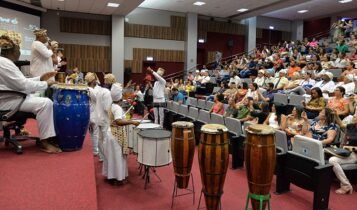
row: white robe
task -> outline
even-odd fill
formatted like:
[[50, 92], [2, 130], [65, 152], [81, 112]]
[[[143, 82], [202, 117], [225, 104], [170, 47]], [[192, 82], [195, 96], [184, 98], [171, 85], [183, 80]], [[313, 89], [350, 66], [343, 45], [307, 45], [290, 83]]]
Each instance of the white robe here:
[[[105, 161], [104, 159], [102, 174], [108, 178], [106, 179], [115, 179], [121, 181], [125, 179], [128, 175], [127, 158], [122, 152], [122, 148], [112, 134], [110, 128], [108, 130], [108, 137], [104, 147]], [[112, 112], [115, 120], [119, 120], [124, 118], [124, 114], [123, 110], [120, 106], [116, 104], [112, 104], [111, 109]]]
[[[21, 92], [28, 94], [37, 91], [43, 91], [47, 89], [47, 82], [43, 81], [40, 81], [40, 77], [31, 78], [31, 79], [25, 77], [15, 64], [10, 60], [4, 57], [0, 57], [0, 78], [1, 90], [11, 90]], [[53, 104], [51, 100], [47, 98], [42, 98], [28, 95], [19, 110], [19, 111], [28, 112], [35, 114], [38, 122], [39, 131], [40, 135], [40, 139], [45, 139], [56, 136], [53, 119]], [[0, 110], [11, 110], [16, 108], [20, 101], [20, 98], [15, 98], [11, 96], [0, 95]]]
[[98, 146], [99, 130], [97, 123], [97, 117], [96, 108], [97, 98], [96, 100], [98, 89], [101, 87], [97, 86], [93, 88], [89, 88], [90, 104], [90, 123], [89, 128], [90, 126], [89, 132], [91, 136], [93, 152], [94, 154], [98, 154], [99, 152]]
[[48, 49], [46, 45], [39, 41], [35, 41], [32, 43], [31, 50], [31, 51], [30, 72], [32, 77], [35, 77], [43, 75], [43, 74], [54, 70], [54, 66], [53, 64], [52, 57], [53, 53], [52, 50]]

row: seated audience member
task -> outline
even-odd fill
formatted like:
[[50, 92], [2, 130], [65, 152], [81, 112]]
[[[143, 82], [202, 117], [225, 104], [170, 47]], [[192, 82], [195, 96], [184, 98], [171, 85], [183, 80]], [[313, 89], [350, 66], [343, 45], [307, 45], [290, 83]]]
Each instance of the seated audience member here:
[[228, 83], [229, 87], [231, 83], [235, 83], [237, 87], [242, 83], [240, 78], [238, 76], [236, 72], [234, 71], [232, 74], [231, 78], [229, 80], [229, 85]]
[[346, 89], [345, 90], [346, 92], [344, 93], [348, 96], [352, 95], [354, 93], [355, 89], [355, 82], [353, 81], [354, 79], [354, 75], [350, 74], [349, 74], [345, 76], [341, 76], [341, 78], [342, 82], [337, 83], [336, 86], [341, 86]]
[[256, 109], [250, 112], [249, 116], [251, 117], [249, 118], [248, 118], [251, 122], [259, 124], [263, 124], [264, 122], [267, 118], [269, 114], [270, 109], [269, 107], [269, 103], [265, 102], [259, 104], [259, 108], [258, 110]]
[[229, 98], [235, 94], [236, 94], [237, 90], [237, 88], [236, 84], [232, 82], [230, 85], [230, 88], [225, 90], [223, 93], [224, 98], [228, 99]]
[[229, 117], [236, 118], [238, 113], [238, 111], [236, 107], [236, 103], [235, 102], [234, 97], [230, 97], [232, 98], [229, 98], [228, 102], [228, 106], [225, 111], [224, 116], [225, 117]]
[[346, 54], [344, 53], [340, 53], [339, 52], [338, 57], [334, 62], [334, 67], [336, 68], [340, 68], [342, 69], [346, 67], [349, 62], [348, 58], [347, 60], [346, 58]]
[[330, 61], [330, 56], [327, 54], [326, 54], [322, 57], [321, 62], [322, 68], [326, 70], [328, 69], [332, 69], [334, 65], [334, 62]]
[[313, 62], [308, 62], [306, 66], [303, 68], [302, 69], [303, 72], [307, 72], [311, 74], [312, 75], [314, 76], [312, 77], [315, 77], [315, 73], [314, 64]]
[[345, 40], [340, 40], [342, 41], [339, 41], [337, 46], [336, 47], [337, 51], [340, 53], [347, 53], [348, 51], [348, 47], [345, 43]]
[[193, 82], [194, 81], [194, 77], [192, 73], [193, 72], [189, 72], [187, 76], [187, 80]]
[[322, 74], [322, 80], [316, 83], [313, 87], [319, 87], [323, 93], [332, 93], [335, 88], [335, 84], [332, 79], [333, 79], [333, 74], [330, 72], [326, 72]]
[[291, 78], [292, 78], [295, 72], [300, 72], [301, 70], [302, 69], [298, 66], [296, 64], [295, 60], [291, 60], [289, 69], [288, 70], [288, 77]]
[[214, 104], [211, 109], [210, 112], [210, 113], [214, 113], [222, 115], [224, 114], [224, 106], [222, 102], [224, 100], [224, 96], [221, 94], [216, 94], [214, 98]]
[[253, 100], [250, 98], [246, 98], [239, 103], [238, 102], [237, 108], [238, 112], [237, 115], [237, 119], [238, 119], [243, 122], [248, 120], [249, 119], [248, 117], [251, 111], [254, 110], [253, 104]]
[[293, 137], [296, 135], [304, 135], [307, 133], [308, 129], [308, 120], [306, 114], [301, 107], [294, 107], [291, 114], [287, 116], [283, 115], [281, 117], [281, 129], [285, 131], [287, 135], [291, 140], [292, 143], [294, 141]]
[[305, 135], [308, 137], [321, 141], [323, 145], [327, 145], [332, 144], [337, 134], [337, 128], [335, 123], [334, 122], [334, 115], [333, 111], [329, 108], [324, 108], [319, 114], [318, 119], [317, 121], [313, 121], [309, 129], [309, 132]]
[[[340, 182], [340, 188], [334, 192], [338, 194], [352, 194], [353, 192], [353, 188], [350, 182], [347, 178], [342, 168], [341, 169], [341, 165], [346, 164], [350, 164], [357, 163], [357, 150], [353, 151], [355, 152], [352, 151], [350, 155], [348, 157], [342, 158], [334, 156], [329, 159], [329, 163], [334, 166], [333, 167], [333, 172], [334, 170], [336, 176]], [[343, 142], [343, 146], [349, 146], [353, 147], [357, 149], [357, 116], [356, 114], [354, 115], [351, 123], [347, 124], [343, 123], [337, 114], [335, 115], [337, 124], [340, 126], [341, 130], [343, 130], [345, 134], [345, 141]]]
[[258, 92], [259, 96], [259, 100], [262, 101], [269, 102], [270, 104], [273, 103], [274, 95], [277, 92], [274, 89], [274, 84], [272, 83], [268, 83], [267, 88], [267, 90], [264, 95], [259, 91]]
[[312, 74], [308, 72], [304, 72], [302, 75], [303, 81], [302, 79], [299, 85], [300, 86], [304, 88], [306, 90], [310, 90], [316, 83], [316, 81], [310, 77], [312, 77]]
[[263, 124], [268, 125], [276, 129], [279, 129], [280, 128], [279, 123], [278, 117], [276, 111], [275, 106], [273, 103], [271, 110], [271, 111], [265, 120]]
[[192, 82], [191, 80], [188, 80], [184, 88], [184, 89], [188, 96], [189, 95], [191, 95], [189, 94], [195, 92], [195, 87]]
[[193, 82], [193, 84], [198, 85], [199, 85], [202, 79], [202, 78], [201, 74], [199, 70], [196, 70]]
[[304, 89], [299, 91], [294, 92], [295, 88], [300, 87], [301, 80], [301, 76], [299, 72], [295, 72], [291, 78], [291, 79], [284, 87], [284, 91], [285, 93], [289, 93], [291, 92], [300, 95], [304, 95], [306, 93]]
[[202, 74], [201, 85], [205, 85], [205, 84], [210, 82], [210, 77], [208, 73], [208, 71], [204, 71]]
[[286, 77], [285, 74], [286, 76], [286, 70], [280, 70], [279, 73], [279, 77], [277, 78], [275, 78], [274, 83], [274, 90], [282, 90], [284, 87], [289, 81]]
[[259, 101], [259, 92], [258, 85], [255, 83], [250, 83], [248, 86], [249, 88], [245, 96], [246, 97], [252, 98], [255, 103]]
[[329, 99], [328, 102], [327, 107], [335, 111], [339, 116], [344, 117], [348, 115], [349, 113], [349, 109], [348, 105], [349, 101], [348, 100], [344, 98], [345, 93], [345, 89], [343, 87], [339, 86], [335, 88], [334, 94], [335, 96]]
[[320, 88], [316, 87], [311, 90], [311, 99], [306, 105], [306, 102], [304, 100], [302, 103], [303, 106], [307, 115], [308, 119], [315, 119], [319, 114], [319, 112], [323, 110], [326, 106], [326, 102], [322, 94], [322, 92]]
[[244, 98], [248, 91], [248, 84], [245, 82], [242, 83], [242, 84], [236, 92], [235, 96], [236, 100], [236, 103], [241, 102], [243, 98]]
[[343, 119], [343, 123], [348, 124], [352, 122], [353, 115], [354, 116], [357, 112], [357, 94], [354, 94], [349, 97], [349, 115]]
[[257, 77], [255, 78], [254, 83], [256, 83], [257, 84], [259, 88], [266, 88], [267, 85], [266, 84], [267, 80], [264, 74], [265, 74], [265, 71], [263, 70], [259, 70], [258, 73]]
[[342, 72], [341, 76], [346, 76], [350, 74], [356, 76], [357, 74], [357, 69], [352, 68], [354, 67], [354, 63], [353, 62], [349, 62], [346, 66], [346, 69]]
[[180, 104], [185, 104], [185, 96], [179, 91], [178, 90], [175, 86], [174, 88], [172, 88], [171, 92], [173, 99], [173, 101], [178, 102]]
[[[49, 153], [60, 153], [61, 151], [58, 147], [51, 144], [55, 140], [56, 136], [53, 117], [53, 103], [50, 99], [42, 97], [37, 97], [29, 94], [38, 91], [44, 91], [49, 87], [56, 83], [51, 78], [55, 76], [57, 72], [49, 72], [45, 73], [41, 76], [28, 79], [23, 74], [13, 62], [18, 61], [21, 54], [20, 49], [21, 37], [19, 33], [8, 31], [0, 36], [0, 90], [9, 90], [21, 92], [28, 94], [26, 98], [19, 109], [22, 112], [28, 112], [34, 114], [38, 123], [40, 140], [39, 144], [41, 151]], [[6, 97], [1, 99], [0, 110], [13, 110], [19, 105], [19, 97], [12, 98], [4, 96]]]

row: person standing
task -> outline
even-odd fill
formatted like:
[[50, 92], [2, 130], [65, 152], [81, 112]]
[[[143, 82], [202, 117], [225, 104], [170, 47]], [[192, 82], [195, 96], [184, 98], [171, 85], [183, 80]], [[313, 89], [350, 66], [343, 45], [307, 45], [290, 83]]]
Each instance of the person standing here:
[[150, 67], [148, 67], [148, 71], [152, 73], [156, 80], [154, 84], [153, 91], [153, 99], [154, 109], [155, 123], [159, 124], [163, 127], [164, 119], [164, 115], [165, 97], [165, 91], [166, 80], [161, 76], [163, 76], [165, 71], [163, 68], [158, 68], [157, 72], [153, 71]]

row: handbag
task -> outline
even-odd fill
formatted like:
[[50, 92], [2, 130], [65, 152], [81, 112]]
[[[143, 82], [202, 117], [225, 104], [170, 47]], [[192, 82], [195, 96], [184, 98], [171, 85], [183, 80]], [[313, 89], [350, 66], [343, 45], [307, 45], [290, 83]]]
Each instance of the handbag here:
[[351, 153], [352, 152], [343, 148], [327, 147], [329, 148], [324, 148], [324, 152], [333, 156], [335, 156], [341, 158], [346, 158], [350, 156]]

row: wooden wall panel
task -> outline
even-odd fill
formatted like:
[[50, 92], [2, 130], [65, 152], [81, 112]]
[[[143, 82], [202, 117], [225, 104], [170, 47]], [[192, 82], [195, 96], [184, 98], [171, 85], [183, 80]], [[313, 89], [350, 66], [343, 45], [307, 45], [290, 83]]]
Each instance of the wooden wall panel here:
[[216, 51], [208, 51], [207, 54], [207, 63], [210, 63], [215, 61], [215, 57]]
[[171, 16], [171, 26], [172, 28], [176, 28], [185, 29], [186, 27], [186, 17], [176, 16]]
[[262, 38], [263, 34], [262, 36], [263, 33], [263, 30], [261, 28], [257, 28], [256, 31], [256, 38]]
[[241, 35], [245, 35], [245, 26], [241, 24], [234, 23], [230, 23], [219, 21], [215, 21], [199, 19], [198, 22], [198, 31], [213, 32], [230, 34]]
[[97, 20], [85, 19], [66, 17], [60, 17], [60, 32], [75, 33], [89, 34], [104, 35], [111, 35], [111, 21], [107, 20]]
[[110, 47], [106, 46], [94, 46], [86, 45], [64, 44], [60, 44], [64, 49], [64, 54], [67, 59], [68, 64], [68, 68], [71, 69], [77, 66], [81, 71], [86, 72], [111, 72], [111, 51]]
[[125, 37], [134, 37], [143, 38], [158, 39], [171, 40], [184, 41], [185, 39], [185, 29], [180, 28], [176, 28], [157, 26], [148, 25], [134, 24], [125, 23]]
[[142, 61], [138, 60], [125, 60], [124, 63], [124, 68], [131, 68], [133, 74], [134, 73], [142, 73]]
[[291, 39], [291, 32], [282, 31], [282, 40], [285, 41], [290, 41]]

